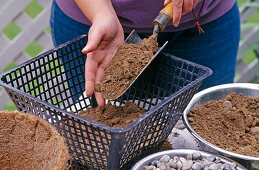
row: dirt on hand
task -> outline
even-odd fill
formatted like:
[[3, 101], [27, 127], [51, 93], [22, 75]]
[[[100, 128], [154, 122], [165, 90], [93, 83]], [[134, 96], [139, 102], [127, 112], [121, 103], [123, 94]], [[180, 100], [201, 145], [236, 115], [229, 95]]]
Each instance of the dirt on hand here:
[[47, 122], [33, 115], [16, 112], [0, 112], [0, 165], [2, 170], [17, 169], [29, 170], [34, 169], [52, 169], [61, 170], [66, 169], [69, 156], [68, 150], [64, 140], [52, 126]]
[[145, 113], [145, 109], [140, 108], [134, 103], [130, 102], [126, 102], [124, 106], [120, 106], [112, 105], [110, 102], [107, 104], [102, 108], [97, 108], [99, 107], [93, 108], [88, 108], [87, 110], [78, 112], [78, 115], [86, 118], [100, 123], [113, 128], [122, 128], [127, 126], [140, 117]]
[[102, 83], [101, 90], [102, 95], [106, 99], [113, 100], [119, 97], [131, 84], [140, 73], [143, 69], [153, 58], [153, 54], [157, 51], [158, 46], [157, 39], [157, 34], [155, 34], [146, 39], [144, 39], [139, 46], [135, 44], [129, 44], [125, 43], [121, 45], [118, 49], [109, 66], [105, 71]]
[[190, 123], [192, 128], [202, 137], [209, 142], [220, 147], [229, 151], [249, 156], [259, 157], [259, 98], [254, 98], [246, 96], [239, 94], [232, 93], [221, 100], [212, 100], [207, 103], [201, 107], [196, 107], [191, 110], [188, 115], [188, 119]]

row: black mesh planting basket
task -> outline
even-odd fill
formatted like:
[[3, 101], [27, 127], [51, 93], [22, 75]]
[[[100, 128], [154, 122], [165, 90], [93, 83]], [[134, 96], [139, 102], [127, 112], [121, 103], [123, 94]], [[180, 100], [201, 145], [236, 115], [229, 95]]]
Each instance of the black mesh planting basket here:
[[84, 64], [86, 56], [80, 52], [86, 43], [87, 35], [83, 35], [69, 42], [36, 57], [0, 75], [0, 84], [4, 88], [19, 111], [32, 113], [46, 120], [53, 125], [57, 127], [58, 131], [66, 138], [70, 153], [76, 163], [85, 168], [94, 169], [108, 169], [110, 170], [123, 168], [129, 164], [132, 160], [136, 160], [140, 158], [146, 153], [150, 153], [160, 146], [166, 139], [187, 105], [200, 86], [203, 80], [212, 73], [210, 69], [206, 67], [163, 53], [159, 55], [130, 88], [127, 92], [113, 103], [117, 105], [122, 105], [127, 101], [131, 101], [137, 104], [138, 106], [147, 110], [145, 114], [128, 126], [124, 128], [118, 129], [111, 128], [77, 115], [78, 112], [97, 105], [94, 96], [88, 98], [84, 93], [85, 82], [84, 79]]

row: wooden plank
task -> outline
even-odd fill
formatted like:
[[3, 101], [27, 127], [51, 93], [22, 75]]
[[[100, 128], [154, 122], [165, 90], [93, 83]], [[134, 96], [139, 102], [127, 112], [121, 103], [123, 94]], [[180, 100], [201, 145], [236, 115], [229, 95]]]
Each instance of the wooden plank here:
[[7, 1], [9, 0], [0, 0], [0, 13], [1, 11], [1, 10], [5, 8], [5, 7], [9, 2], [11, 0]]
[[3, 110], [3, 107], [9, 103], [11, 101], [9, 97], [3, 88], [2, 89], [0, 93], [0, 110]]
[[[254, 7], [240, 7], [239, 9], [241, 17], [241, 22], [245, 22], [254, 12], [258, 10], [258, 8]], [[254, 0], [257, 2], [259, 2], [259, 0]], [[252, 0], [248, 1], [251, 2], [251, 1]]]
[[23, 63], [28, 60], [31, 59], [30, 57], [25, 54], [25, 53], [22, 52], [18, 54], [16, 58], [14, 58], [14, 62], [17, 64], [19, 64]]
[[5, 49], [10, 43], [9, 39], [7, 39], [7, 37], [5, 35], [1, 34], [0, 35], [0, 52], [1, 50], [0, 55], [4, 48]]
[[23, 30], [30, 24], [32, 20], [28, 15], [24, 13], [20, 13], [14, 20], [15, 24], [16, 24]]
[[259, 36], [259, 27], [256, 27], [253, 29], [247, 34], [246, 35], [242, 41], [240, 41], [239, 45], [239, 49], [238, 53], [242, 53], [248, 46], [249, 48], [249, 45], [259, 42], [258, 38]]
[[7, 26], [22, 10], [32, 1], [30, 0], [15, 0], [11, 1], [8, 1], [8, 3], [0, 12], [0, 30], [1, 30]]
[[0, 62], [0, 70], [10, 63], [20, 52], [24, 50], [28, 44], [34, 40], [42, 31], [42, 27], [44, 30], [49, 24], [49, 15], [50, 5], [49, 7], [45, 9], [42, 13], [37, 16], [37, 19], [33, 20], [32, 19], [31, 25], [25, 28], [23, 32], [19, 34], [9, 47], [3, 50], [1, 57], [6, 59]]
[[248, 65], [241, 60], [243, 59], [238, 59], [236, 65], [236, 71], [239, 73], [243, 71], [243, 69], [247, 67]]
[[41, 6], [45, 8], [47, 6], [51, 3], [52, 3], [52, 0], [37, 0], [37, 1]]
[[252, 63], [247, 66], [249, 67], [245, 67], [241, 73], [235, 78], [235, 82], [249, 82], [254, 79], [255, 75], [257, 75], [257, 74], [259, 71], [259, 60], [257, 59], [255, 59]]
[[43, 31], [37, 38], [36, 40], [39, 45], [41, 45], [45, 50], [49, 50], [49, 49], [53, 48], [53, 44], [51, 38], [51, 36], [45, 31]]

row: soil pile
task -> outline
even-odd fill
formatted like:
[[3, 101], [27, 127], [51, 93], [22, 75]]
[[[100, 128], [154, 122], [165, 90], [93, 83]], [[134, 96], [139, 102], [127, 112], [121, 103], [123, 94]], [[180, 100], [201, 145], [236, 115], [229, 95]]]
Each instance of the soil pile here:
[[144, 39], [139, 46], [135, 44], [129, 44], [125, 43], [121, 45], [118, 49], [109, 66], [105, 71], [102, 83], [101, 90], [102, 95], [106, 99], [113, 100], [119, 97], [131, 84], [143, 69], [151, 60], [153, 57], [153, 53], [157, 51], [158, 46], [157, 39], [157, 34], [155, 34], [148, 38], [149, 39]]
[[69, 157], [68, 150], [64, 142], [64, 140], [49, 123], [33, 115], [20, 113], [16, 112], [0, 112], [0, 161], [1, 169], [22, 169], [26, 170], [37, 169], [52, 169], [61, 170], [66, 169], [67, 163]]
[[188, 118], [191, 125], [194, 130], [203, 138], [211, 143], [229, 151], [249, 156], [259, 157], [259, 98], [253, 98], [239, 94], [232, 93], [221, 100], [212, 100], [207, 103], [203, 106], [198, 108], [196, 107], [191, 110]]
[[113, 128], [122, 128], [127, 126], [140, 117], [145, 113], [145, 109], [140, 108], [134, 103], [130, 102], [126, 102], [124, 106], [120, 106], [112, 105], [110, 102], [107, 104], [102, 108], [97, 107], [95, 108], [88, 108], [87, 110], [78, 112], [78, 115], [89, 119], [100, 123]]
[[159, 151], [164, 151], [173, 149], [172, 146], [172, 144], [167, 140], [166, 140], [161, 147]]

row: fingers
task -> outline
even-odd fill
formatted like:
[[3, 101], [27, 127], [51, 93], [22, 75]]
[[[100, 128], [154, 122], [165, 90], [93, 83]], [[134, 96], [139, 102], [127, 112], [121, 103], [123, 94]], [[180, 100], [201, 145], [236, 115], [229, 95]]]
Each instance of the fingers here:
[[189, 12], [193, 9], [193, 0], [183, 0], [183, 12], [182, 10], [183, 14], [185, 14]]
[[105, 103], [105, 101], [101, 93], [102, 92], [99, 92], [95, 91], [95, 97], [98, 104], [98, 107], [101, 107], [99, 108], [104, 107]]
[[165, 0], [164, 2], [164, 6], [168, 5], [172, 0]]
[[[100, 64], [97, 70], [96, 75], [96, 83], [101, 84], [102, 82], [102, 80], [104, 73], [105, 68], [103, 68], [102, 64]], [[99, 107], [103, 107], [105, 103], [104, 99], [101, 93], [102, 92], [99, 92], [95, 91], [95, 96]]]
[[92, 55], [93, 55], [92, 53], [88, 53], [85, 65], [85, 87], [86, 93], [88, 97], [92, 96], [92, 95], [94, 91], [94, 87], [96, 79], [96, 74], [98, 66], [98, 63], [94, 60]]
[[173, 16], [173, 25], [176, 27], [179, 25], [182, 14], [183, 6], [183, 0], [172, 0]]
[[193, 3], [193, 8], [191, 9], [194, 9], [200, 1], [201, 0], [194, 0]]
[[86, 45], [82, 51], [82, 53], [86, 54], [95, 50], [96, 48], [97, 50], [97, 48], [100, 43], [102, 39], [102, 34], [98, 31], [97, 30], [99, 29], [92, 28], [94, 29], [90, 29], [89, 31], [87, 44]]
[[106, 60], [102, 61], [105, 63], [99, 63], [93, 58], [99, 53], [93, 52], [90, 53], [88, 53], [85, 65], [85, 81], [86, 79], [85, 87], [86, 93], [88, 97], [92, 96], [94, 91], [94, 93], [99, 107], [103, 107], [105, 103], [104, 99], [101, 93], [102, 92], [99, 92], [95, 91], [94, 86], [95, 88], [95, 83], [101, 84], [104, 73], [105, 68], [108, 66], [104, 61]]
[[[189, 12], [194, 8], [195, 8], [200, 1], [201, 0], [172, 0], [173, 16], [173, 24], [176, 28], [179, 24], [181, 19], [181, 16]], [[164, 3], [165, 4], [170, 2], [170, 0], [165, 0]]]

